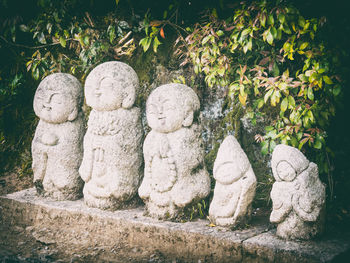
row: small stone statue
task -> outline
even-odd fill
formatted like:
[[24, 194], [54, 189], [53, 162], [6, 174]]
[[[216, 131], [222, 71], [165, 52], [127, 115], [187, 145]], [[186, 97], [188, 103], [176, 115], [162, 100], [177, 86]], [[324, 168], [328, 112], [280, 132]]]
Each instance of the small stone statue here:
[[167, 84], [157, 88], [152, 92], [147, 101], [146, 110], [147, 121], [152, 130], [147, 136], [144, 143], [145, 175], [142, 183], [139, 189], [139, 194], [146, 204], [147, 211], [150, 216], [161, 219], [175, 219], [184, 208], [194, 202], [206, 197], [210, 191], [210, 179], [207, 171], [204, 165], [204, 151], [202, 148], [202, 144], [199, 125], [194, 122], [197, 116], [200, 105], [198, 97], [190, 87], [180, 84]]
[[250, 163], [245, 153], [234, 136], [227, 136], [222, 143], [219, 149], [214, 165], [213, 171], [216, 182], [213, 199], [210, 205], [209, 212], [209, 219], [215, 224], [220, 226], [233, 227], [244, 224], [250, 219], [251, 213], [251, 204], [255, 195], [256, 185], [256, 178]]
[[308, 161], [304, 155], [297, 149], [292, 147], [280, 144], [276, 146], [273, 152], [271, 162], [273, 174], [276, 180], [271, 191], [271, 196], [273, 204], [273, 210], [270, 216], [270, 221], [277, 224], [277, 235], [285, 239], [309, 239], [319, 234], [323, 231], [325, 195], [325, 187], [319, 179], [317, 165]]
[[82, 158], [82, 141], [84, 134], [84, 123], [81, 108], [83, 101], [83, 90], [78, 80], [69, 74], [61, 73], [56, 73], [48, 76], [40, 83], [36, 91], [34, 99], [34, 109], [35, 113], [40, 119], [32, 143], [32, 156], [33, 160], [32, 165], [34, 176], [34, 183], [38, 193], [46, 196], [50, 196], [57, 200], [74, 200], [80, 198], [82, 195], [83, 182], [80, 177], [78, 171]]
[[101, 64], [91, 71], [86, 80], [85, 87], [86, 104], [92, 107], [88, 123], [88, 129], [84, 139], [84, 154], [82, 163], [79, 171], [81, 178], [86, 182], [83, 190], [85, 203], [89, 206], [104, 209], [113, 210], [129, 206], [136, 194], [142, 175], [141, 164], [142, 166], [142, 141], [143, 133], [140, 116], [140, 111], [137, 107], [133, 107], [136, 96], [136, 92], [139, 87], [139, 82], [136, 72], [129, 66], [124, 63], [115, 61]]

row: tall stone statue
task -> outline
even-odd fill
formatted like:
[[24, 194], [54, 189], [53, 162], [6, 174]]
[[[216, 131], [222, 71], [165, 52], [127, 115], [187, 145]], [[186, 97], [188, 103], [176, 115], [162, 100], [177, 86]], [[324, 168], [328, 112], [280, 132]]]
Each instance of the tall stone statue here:
[[325, 196], [325, 187], [319, 179], [317, 165], [308, 161], [304, 155], [297, 149], [293, 147], [280, 144], [274, 149], [271, 162], [273, 174], [276, 180], [271, 191], [271, 196], [273, 204], [273, 210], [270, 216], [270, 221], [277, 224], [277, 235], [286, 239], [309, 239], [323, 232]]
[[68, 74], [62, 73], [56, 73], [48, 76], [41, 81], [36, 91], [34, 99], [34, 109], [35, 113], [40, 119], [32, 143], [32, 156], [33, 160], [32, 165], [34, 176], [34, 183], [39, 193], [52, 197], [57, 200], [72, 200], [80, 198], [82, 195], [83, 182], [79, 176], [78, 170], [82, 159], [82, 141], [84, 134], [84, 123], [81, 108], [83, 100], [83, 90], [78, 80], [74, 77]]
[[82, 179], [86, 182], [83, 190], [85, 202], [88, 206], [111, 210], [117, 209], [128, 206], [133, 198], [136, 194], [142, 175], [141, 167], [142, 163], [142, 148], [141, 142], [143, 135], [139, 108], [133, 106], [139, 86], [138, 78], [136, 73], [131, 67], [126, 64], [121, 62], [114, 61], [104, 63], [93, 69], [86, 79], [85, 88], [86, 104], [93, 108], [89, 117], [87, 133], [84, 138], [84, 154], [82, 163], [79, 171]]
[[221, 226], [232, 227], [244, 224], [250, 219], [251, 213], [251, 204], [255, 195], [256, 185], [256, 178], [250, 163], [245, 153], [234, 136], [227, 136], [222, 143], [220, 147], [215, 161], [213, 170], [216, 183], [214, 190], [214, 196], [209, 208], [209, 219], [215, 224]]
[[204, 165], [204, 151], [202, 148], [202, 144], [199, 125], [195, 123], [200, 105], [198, 97], [190, 87], [180, 84], [166, 84], [155, 89], [148, 98], [146, 108], [147, 121], [152, 130], [146, 137], [143, 148], [145, 163], [144, 179], [139, 189], [139, 194], [146, 204], [147, 211], [150, 216], [161, 219], [174, 219], [187, 206], [194, 202], [206, 197], [210, 191], [210, 179], [207, 171]]

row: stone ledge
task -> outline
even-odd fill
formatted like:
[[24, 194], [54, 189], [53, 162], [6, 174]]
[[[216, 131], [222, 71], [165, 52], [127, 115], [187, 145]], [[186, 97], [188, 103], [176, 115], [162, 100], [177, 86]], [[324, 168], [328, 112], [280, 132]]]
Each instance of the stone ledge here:
[[182, 223], [164, 222], [143, 216], [143, 207], [112, 212], [86, 207], [82, 200], [74, 201], [54, 201], [35, 196], [35, 190], [32, 188], [0, 197], [0, 227], [2, 239], [1, 246], [18, 253], [22, 249], [5, 234], [11, 232], [12, 236], [17, 233], [21, 243], [39, 243], [55, 250], [63, 258], [68, 259], [77, 254], [82, 261], [107, 261], [122, 262], [126, 259], [136, 262], [155, 261], [150, 259], [155, 255], [162, 255], [163, 261], [167, 262], [173, 260], [188, 262], [318, 262], [331, 262], [336, 256], [349, 250], [349, 241], [327, 239], [307, 242], [286, 242], [273, 235], [273, 230], [268, 230], [268, 223], [253, 221], [249, 229], [230, 231], [220, 228], [209, 226], [208, 220], [200, 220], [193, 222]]

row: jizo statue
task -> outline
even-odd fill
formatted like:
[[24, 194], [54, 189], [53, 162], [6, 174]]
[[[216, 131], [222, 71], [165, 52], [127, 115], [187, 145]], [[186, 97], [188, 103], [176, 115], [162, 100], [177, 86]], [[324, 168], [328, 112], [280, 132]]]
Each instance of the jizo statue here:
[[171, 219], [175, 218], [183, 211], [185, 207], [207, 196], [210, 191], [210, 181], [209, 176], [204, 164], [204, 153], [200, 133], [200, 127], [196, 120], [200, 105], [198, 97], [190, 87], [180, 84], [168, 84], [156, 88], [150, 95], [147, 101], [146, 110], [148, 124], [152, 129], [145, 139], [143, 150], [144, 154], [145, 166], [144, 178], [139, 190], [139, 194], [146, 204], [147, 213], [151, 216], [162, 219]]
[[85, 83], [85, 90], [86, 102], [92, 109], [89, 117], [87, 133], [84, 138], [84, 157], [79, 171], [82, 178], [85, 182], [83, 193], [85, 202], [88, 206], [112, 210], [122, 208], [130, 205], [130, 201], [135, 197], [142, 175], [141, 167], [142, 163], [142, 148], [141, 142], [143, 135], [139, 108], [133, 106], [139, 86], [138, 78], [134, 70], [125, 63], [113, 61], [104, 63], [94, 68], [88, 76]]
[[39, 193], [52, 197], [58, 200], [73, 200], [81, 197], [83, 183], [79, 175], [78, 171], [82, 158], [82, 141], [84, 134], [84, 127], [83, 116], [81, 109], [83, 98], [83, 90], [78, 80], [74, 77], [68, 74], [62, 73], [56, 73], [46, 77], [39, 85], [36, 91], [34, 99], [34, 110], [36, 114], [40, 119], [32, 143], [32, 154], [33, 160], [32, 165], [34, 176], [34, 183]]

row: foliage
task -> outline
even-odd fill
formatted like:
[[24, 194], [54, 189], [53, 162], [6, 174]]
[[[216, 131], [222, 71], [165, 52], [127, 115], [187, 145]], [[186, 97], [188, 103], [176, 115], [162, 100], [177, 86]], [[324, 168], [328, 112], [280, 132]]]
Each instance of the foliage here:
[[67, 13], [62, 8], [62, 12], [56, 11], [48, 13], [44, 13], [31, 25], [22, 27], [26, 32], [30, 32], [35, 40], [36, 44], [40, 44], [26, 64], [28, 72], [30, 70], [34, 79], [42, 78], [48, 74], [55, 72], [70, 72], [75, 75], [79, 75], [83, 79], [90, 70], [98, 64], [110, 58], [119, 59], [123, 56], [130, 56], [133, 52], [135, 48], [134, 41], [132, 37], [132, 29], [126, 21], [118, 21], [111, 15], [107, 16], [101, 21], [95, 22], [87, 12], [84, 17], [66, 17]]
[[258, 1], [248, 5], [244, 3], [236, 9], [233, 16], [226, 20], [220, 20], [216, 16], [210, 15], [207, 22], [195, 25], [178, 50], [178, 54], [183, 58], [182, 65], [191, 64], [196, 74], [203, 74], [209, 88], [223, 88], [228, 87], [228, 95], [239, 100], [253, 124], [261, 117], [265, 118], [268, 124], [265, 134], [256, 136], [256, 140], [261, 143], [261, 149], [263, 154], [271, 153], [277, 143], [283, 143], [309, 151], [313, 148], [317, 153], [322, 172], [328, 172], [328, 163], [324, 162], [325, 156], [331, 150], [327, 147], [325, 138], [330, 118], [335, 115], [335, 102], [341, 91], [341, 84], [340, 77], [336, 75], [337, 65], [337, 58], [327, 46], [320, 36], [323, 19], [305, 18], [292, 6], [284, 1], [277, 1], [277, 5], [271, 1]]
[[[10, 160], [29, 147], [36, 121], [32, 108], [32, 100], [37, 83], [47, 75], [56, 72], [64, 72], [71, 73], [83, 81], [90, 70], [96, 65], [107, 60], [128, 58], [132, 55], [135, 49], [133, 33], [138, 33], [141, 29], [121, 19], [116, 19], [114, 12], [104, 13], [101, 17], [89, 14], [100, 4], [78, 0], [61, 1], [51, 0], [31, 0], [25, 3], [19, 1], [11, 2], [3, 0], [0, 3], [0, 10], [10, 11], [0, 18], [0, 51], [2, 59], [0, 66], [0, 118], [0, 132], [1, 146], [0, 155], [1, 163], [15, 163]], [[19, 14], [11, 14], [10, 12], [17, 8], [23, 11]], [[28, 158], [19, 158], [25, 161], [24, 167], [28, 167]], [[35, 8], [30, 17], [26, 9]], [[1, 170], [7, 167], [3, 165]]]

